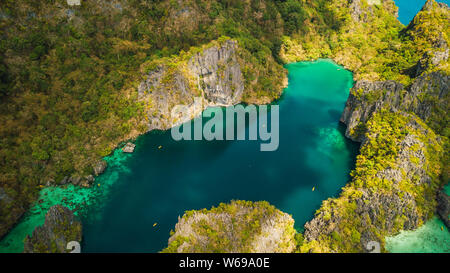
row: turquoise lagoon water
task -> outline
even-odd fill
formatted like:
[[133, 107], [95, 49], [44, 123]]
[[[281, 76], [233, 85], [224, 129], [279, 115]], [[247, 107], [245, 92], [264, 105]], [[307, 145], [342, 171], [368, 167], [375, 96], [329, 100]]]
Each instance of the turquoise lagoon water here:
[[[398, 18], [401, 23], [405, 25], [408, 25], [409, 23], [414, 17], [421, 9], [426, 2], [428, 0], [394, 0], [396, 4], [399, 8], [399, 16]], [[438, 2], [444, 3], [448, 5], [450, 5], [450, 0], [438, 0]]]
[[266, 200], [281, 210], [293, 215], [298, 229], [302, 228], [305, 222], [311, 219], [323, 200], [337, 195], [348, 180], [359, 146], [345, 138], [343, 125], [339, 124], [339, 119], [353, 82], [352, 73], [326, 59], [311, 63], [297, 63], [288, 65], [289, 75], [289, 84], [280, 100], [276, 102], [280, 108], [280, 138], [278, 151], [270, 152], [260, 152], [260, 141], [173, 141], [169, 131], [154, 131], [137, 138], [135, 153], [127, 156], [119, 150], [106, 159], [109, 165], [105, 173], [96, 179], [95, 186], [89, 189], [81, 189], [76, 187], [44, 189], [41, 194], [43, 202], [35, 207], [0, 244], [0, 251], [7, 252], [23, 251], [22, 239], [37, 225], [42, 224], [45, 212], [51, 205], [62, 202], [72, 208], [80, 208], [77, 212], [83, 222], [82, 252], [156, 252], [166, 247], [170, 232], [185, 210], [208, 208], [235, 199], [258, 201]]

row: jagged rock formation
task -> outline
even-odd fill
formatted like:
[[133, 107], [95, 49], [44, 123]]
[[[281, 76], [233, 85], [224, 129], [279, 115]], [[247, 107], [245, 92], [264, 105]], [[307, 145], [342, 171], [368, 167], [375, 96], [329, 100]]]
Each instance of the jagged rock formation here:
[[162, 252], [184, 252], [188, 253], [195, 252], [223, 252], [228, 253], [245, 252], [262, 253], [285, 252], [293, 252], [296, 246], [294, 237], [295, 231], [293, 227], [294, 221], [291, 216], [276, 209], [266, 202], [232, 201], [229, 205], [222, 204], [217, 208], [212, 208], [211, 210], [191, 211], [186, 213], [178, 222], [175, 227], [175, 231], [169, 240], [169, 246]]
[[367, 7], [363, 7], [361, 0], [348, 0], [349, 5], [350, 13], [351, 16], [354, 21], [360, 23], [360, 22], [365, 23], [369, 22], [368, 21], [368, 17], [373, 15], [373, 10], [372, 6], [375, 5], [381, 5], [381, 0], [368, 0], [367, 2], [368, 6]]
[[383, 246], [384, 236], [394, 234], [404, 229], [409, 230], [416, 228], [432, 216], [436, 205], [435, 194], [440, 185], [441, 162], [443, 154], [442, 141], [433, 131], [418, 118], [412, 115], [383, 111], [373, 115], [367, 124], [368, 130], [365, 135], [356, 167], [352, 174], [353, 180], [344, 188], [340, 198], [326, 200], [312, 221], [305, 224], [305, 243], [302, 247], [302, 251], [323, 252], [353, 252], [367, 251], [367, 243], [371, 241], [379, 242]]
[[365, 123], [369, 120], [373, 113], [385, 109], [392, 111], [400, 111], [413, 112], [439, 132], [448, 125], [448, 117], [443, 113], [448, 113], [450, 102], [449, 91], [450, 77], [440, 72], [432, 72], [431, 74], [419, 76], [410, 87], [406, 88], [401, 84], [394, 81], [375, 82], [365, 81], [357, 81], [351, 91], [340, 121], [347, 125], [346, 136], [356, 141], [361, 141], [364, 136], [364, 131]]
[[80, 221], [76, 220], [73, 212], [67, 208], [60, 205], [55, 205], [49, 209], [46, 215], [44, 225], [36, 228], [33, 232], [31, 237], [29, 236], [25, 239], [24, 252], [27, 253], [65, 253], [71, 251], [67, 249], [67, 244], [72, 241], [81, 242], [82, 234], [82, 226]]
[[[157, 66], [157, 68], [149, 72], [146, 78], [139, 86], [138, 90], [140, 99], [147, 102], [149, 117], [149, 130], [156, 129], [168, 129], [181, 122], [184, 122], [198, 115], [208, 106], [225, 105], [231, 105], [239, 103], [241, 100], [244, 87], [243, 77], [237, 55], [238, 47], [236, 41], [228, 40], [222, 43], [213, 43], [200, 52], [192, 54], [187, 61], [182, 62], [174, 69], [169, 67], [169, 65], [164, 63]], [[185, 104], [189, 109], [188, 114], [180, 120], [173, 120], [171, 112], [172, 108], [179, 104]]]
[[351, 91], [340, 121], [347, 125], [346, 136], [357, 141], [361, 141], [364, 135], [364, 126], [374, 112], [382, 110], [413, 112], [426, 122], [438, 133], [442, 133], [449, 123], [448, 112], [450, 103], [449, 90], [448, 56], [449, 52], [447, 35], [450, 14], [450, 10], [447, 5], [428, 0], [421, 10], [404, 31], [404, 35], [419, 45], [416, 54], [423, 55], [411, 73], [412, 83], [407, 86], [395, 81], [374, 81], [358, 80]]
[[430, 29], [425, 28], [423, 22], [429, 21], [429, 17], [442, 18], [441, 20], [448, 20], [450, 9], [446, 4], [428, 0], [420, 11], [411, 22], [408, 26], [406, 31], [409, 32], [413, 39], [417, 39], [416, 37], [424, 36], [429, 44], [426, 48], [421, 59], [418, 61], [416, 72], [416, 77], [427, 71], [435, 68], [441, 70], [449, 69], [447, 61], [449, 57], [448, 37], [447, 36], [448, 29], [445, 29], [446, 24], [437, 24], [426, 26]]

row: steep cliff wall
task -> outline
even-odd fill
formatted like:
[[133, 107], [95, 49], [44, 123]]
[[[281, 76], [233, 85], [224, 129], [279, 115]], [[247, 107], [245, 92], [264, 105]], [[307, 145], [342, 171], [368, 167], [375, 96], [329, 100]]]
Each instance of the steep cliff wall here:
[[379, 242], [383, 249], [385, 235], [392, 235], [404, 229], [408, 230], [416, 228], [427, 220], [433, 215], [436, 205], [436, 193], [442, 183], [439, 176], [442, 170], [442, 159], [444, 152], [442, 139], [415, 115], [398, 112], [381, 111], [376, 113], [369, 119], [360, 154], [357, 158], [356, 168], [351, 174], [353, 179], [343, 190], [339, 198], [325, 200], [313, 220], [306, 224], [304, 233], [305, 243], [300, 249], [305, 252], [360, 252], [367, 251], [367, 243], [371, 241]]
[[[286, 72], [282, 70], [271, 71], [270, 80], [274, 82], [274, 90], [257, 90], [257, 83], [266, 79], [257, 75], [263, 73], [266, 69], [252, 70], [256, 74], [251, 78], [243, 73], [258, 67], [253, 67], [254, 63], [248, 60], [250, 53], [240, 47], [237, 41], [226, 38], [222, 38], [200, 48], [194, 48], [187, 52], [171, 58], [153, 61], [143, 65], [144, 70], [149, 70], [138, 88], [139, 98], [144, 103], [147, 110], [148, 130], [157, 129], [167, 129], [193, 118], [198, 115], [208, 106], [229, 106], [243, 102], [268, 103], [281, 95], [282, 88], [286, 83]], [[188, 107], [187, 115], [173, 118], [171, 112], [175, 105], [184, 105]], [[267, 62], [274, 62], [272, 59]]]

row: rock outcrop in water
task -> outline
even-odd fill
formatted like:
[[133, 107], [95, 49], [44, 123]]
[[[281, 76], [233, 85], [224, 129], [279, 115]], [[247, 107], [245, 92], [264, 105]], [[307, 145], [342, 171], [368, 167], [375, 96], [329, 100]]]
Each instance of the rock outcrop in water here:
[[25, 253], [65, 253], [71, 251], [67, 248], [67, 244], [72, 241], [81, 242], [82, 236], [82, 225], [80, 221], [76, 220], [72, 211], [67, 208], [60, 205], [51, 206], [46, 215], [44, 225], [36, 228], [33, 232], [31, 237], [29, 236], [25, 239], [24, 250]]
[[97, 176], [103, 173], [105, 170], [107, 166], [107, 165], [106, 161], [102, 160], [100, 161], [95, 165], [93, 169], [94, 169], [94, 174]]
[[202, 253], [207, 252], [211, 252], [234, 253], [238, 252], [269, 253], [290, 252], [294, 251], [296, 246], [295, 239], [294, 221], [291, 216], [278, 210], [266, 202], [233, 201], [229, 204], [222, 204], [218, 207], [210, 210], [191, 211], [187, 212], [178, 222], [175, 227], [175, 231], [169, 240], [169, 246], [162, 252], [170, 252], [187, 253], [198, 252]]

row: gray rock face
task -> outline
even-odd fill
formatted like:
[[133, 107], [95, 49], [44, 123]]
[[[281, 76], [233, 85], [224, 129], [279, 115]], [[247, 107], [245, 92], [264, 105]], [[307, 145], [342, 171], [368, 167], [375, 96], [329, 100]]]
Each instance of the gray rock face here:
[[206, 99], [214, 104], [225, 105], [232, 105], [239, 102], [244, 88], [242, 73], [236, 55], [237, 42], [232, 41], [227, 41], [220, 47], [212, 47], [207, 49], [200, 53], [195, 54], [188, 62], [188, 67], [197, 80], [199, 89], [203, 91]]
[[86, 180], [90, 183], [94, 182], [95, 180], [94, 176], [92, 175], [90, 175], [86, 177]]
[[71, 176], [69, 180], [69, 182], [73, 184], [74, 185], [78, 185], [81, 181], [81, 177], [77, 176]]
[[67, 242], [74, 241], [81, 242], [82, 234], [82, 226], [80, 221], [76, 220], [73, 212], [67, 208], [60, 205], [55, 205], [48, 210], [46, 216], [44, 225], [36, 228], [33, 232], [31, 237], [27, 236], [25, 240], [24, 249], [24, 253], [61, 253], [70, 252], [67, 249]]
[[366, 12], [361, 6], [361, 0], [349, 0], [350, 15], [355, 22], [366, 22], [368, 17]]
[[[362, 228], [360, 228], [361, 234], [360, 249], [368, 251], [366, 248], [368, 242], [373, 241], [380, 242], [380, 240], [370, 227], [375, 227], [376, 230], [385, 232], [388, 234], [398, 231], [396, 219], [402, 219], [402, 229], [407, 230], [412, 230], [417, 228], [421, 222], [425, 221], [434, 213], [430, 210], [429, 215], [420, 215], [418, 211], [416, 197], [401, 186], [402, 180], [409, 179], [417, 186], [428, 185], [433, 181], [426, 171], [426, 166], [425, 145], [415, 133], [408, 133], [398, 145], [398, 150], [394, 165], [377, 171], [375, 177], [381, 179], [378, 181], [388, 181], [392, 184], [388, 191], [374, 191], [369, 188], [362, 187], [357, 188], [360, 193], [359, 197], [350, 198], [348, 202], [356, 204], [352, 215], [357, 218]], [[306, 241], [318, 240], [322, 236], [332, 236], [333, 231], [339, 231], [340, 223], [349, 219], [343, 219], [341, 208], [338, 204], [330, 206], [332, 211], [322, 211], [314, 217], [314, 219], [305, 224], [305, 228], [304, 237]], [[424, 128], [414, 120], [410, 120], [407, 126], [413, 131], [418, 130], [419, 134], [427, 135], [428, 129]], [[378, 132], [369, 132], [366, 133], [373, 138]], [[365, 138], [362, 145], [368, 145], [367, 137]], [[438, 136], [433, 141], [439, 142], [440, 140]]]
[[128, 153], [133, 153], [136, 145], [132, 143], [128, 142], [122, 149], [123, 152]]
[[[433, 72], [416, 78], [411, 87], [406, 88], [401, 84], [394, 81], [375, 82], [363, 81], [358, 81], [352, 89], [340, 120], [347, 125], [346, 136], [355, 141], [362, 141], [364, 134], [364, 125], [372, 115], [374, 113], [384, 108], [393, 111], [405, 111], [414, 113], [427, 122], [434, 115], [440, 115], [441, 110], [448, 113], [449, 89], [450, 77], [439, 72]], [[434, 127], [432, 123], [430, 126]]]
[[104, 161], [102, 160], [98, 162], [93, 169], [94, 169], [94, 174], [97, 176], [103, 173], [105, 170], [107, 166], [107, 163]]
[[438, 203], [437, 210], [438, 215], [439, 215], [447, 227], [448, 228], [450, 229], [450, 196], [446, 194], [444, 190], [442, 190], [438, 192], [437, 199]]
[[385, 107], [391, 107], [392, 110], [399, 110], [396, 108], [400, 105], [401, 101], [400, 97], [404, 89], [403, 85], [394, 81], [374, 82], [362, 80], [355, 83], [351, 91], [342, 115], [340, 121], [347, 125], [346, 133], [346, 137], [353, 139], [351, 140], [362, 142], [364, 135], [363, 131], [358, 131], [358, 126], [362, 126], [369, 120], [373, 113], [380, 110]]
[[[238, 45], [236, 41], [228, 40], [223, 42], [213, 44], [200, 52], [194, 53], [186, 61], [178, 60], [179, 64], [174, 68], [164, 64], [159, 65], [147, 74], [145, 80], [141, 82], [138, 88], [139, 99], [147, 104], [149, 125], [148, 130], [159, 129], [164, 130], [191, 119], [198, 115], [208, 106], [227, 106], [236, 104], [240, 102], [244, 88], [244, 81], [238, 57]], [[172, 111], [176, 105], [185, 105], [187, 109], [184, 116], [174, 119]]]

